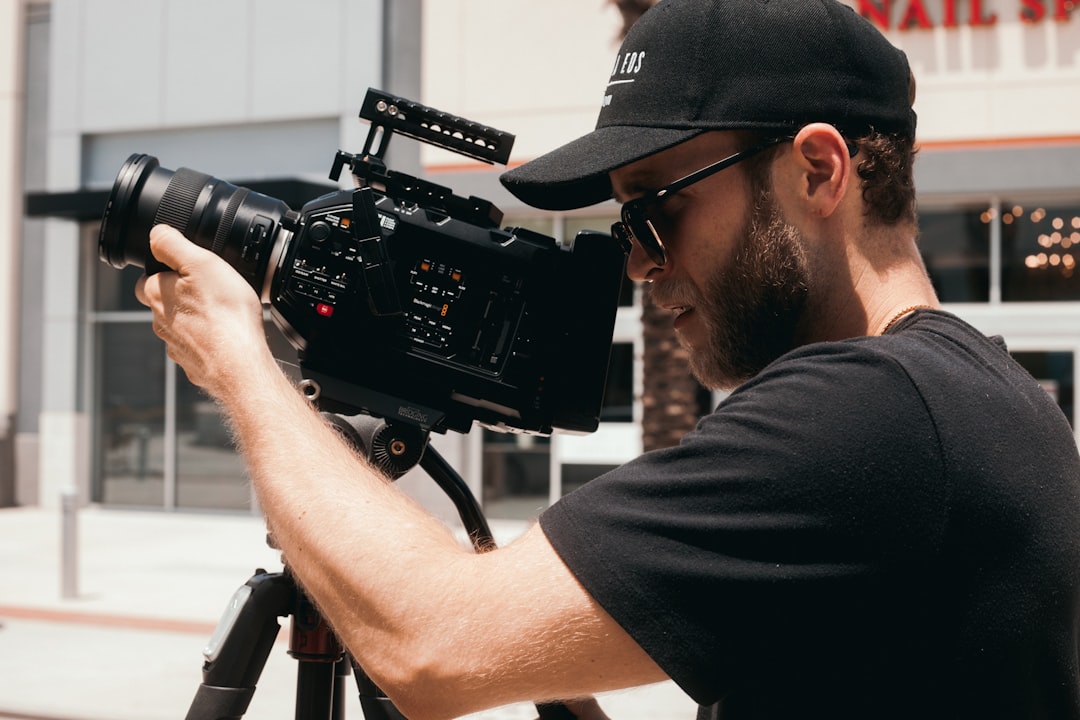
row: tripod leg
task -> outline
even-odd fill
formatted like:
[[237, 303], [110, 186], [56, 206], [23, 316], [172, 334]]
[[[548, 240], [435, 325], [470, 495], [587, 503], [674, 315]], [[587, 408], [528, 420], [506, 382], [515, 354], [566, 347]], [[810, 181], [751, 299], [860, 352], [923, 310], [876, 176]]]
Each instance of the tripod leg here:
[[280, 627], [277, 617], [289, 614], [295, 601], [296, 589], [293, 580], [285, 574], [259, 572], [236, 592], [204, 651], [203, 682], [200, 686], [186, 716], [186, 720], [238, 720], [246, 712]]
[[379, 687], [370, 679], [362, 668], [354, 662], [353, 671], [359, 691], [359, 696], [365, 720], [407, 720]]
[[345, 684], [338, 676], [340, 667], [345, 660], [341, 644], [333, 634], [325, 620], [304, 593], [297, 593], [296, 607], [294, 611], [289, 654], [298, 660], [296, 704], [296, 720], [330, 720], [336, 712], [339, 718], [343, 711], [343, 692], [339, 695], [339, 686]]
[[333, 706], [331, 716], [333, 720], [344, 720], [345, 716], [345, 702], [347, 694], [348, 682], [352, 672], [352, 666], [349, 658], [343, 656], [335, 665], [335, 672], [333, 688]]
[[327, 690], [335, 685], [335, 664], [306, 661], [302, 661], [298, 663], [296, 697], [296, 720], [331, 720], [334, 704], [334, 695]]

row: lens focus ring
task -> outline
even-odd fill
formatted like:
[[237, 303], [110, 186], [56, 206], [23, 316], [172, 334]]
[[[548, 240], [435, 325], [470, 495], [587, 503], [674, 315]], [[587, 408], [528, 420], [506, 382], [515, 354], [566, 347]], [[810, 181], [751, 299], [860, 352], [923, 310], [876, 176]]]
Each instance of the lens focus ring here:
[[238, 188], [230, 197], [222, 217], [217, 226], [211, 249], [215, 254], [221, 254], [225, 246], [234, 223], [237, 212], [250, 192], [245, 188]]
[[185, 168], [179, 168], [170, 179], [168, 186], [162, 197], [154, 218], [154, 224], [166, 224], [182, 232], [188, 232], [188, 225], [203, 187], [211, 180], [212, 176]]

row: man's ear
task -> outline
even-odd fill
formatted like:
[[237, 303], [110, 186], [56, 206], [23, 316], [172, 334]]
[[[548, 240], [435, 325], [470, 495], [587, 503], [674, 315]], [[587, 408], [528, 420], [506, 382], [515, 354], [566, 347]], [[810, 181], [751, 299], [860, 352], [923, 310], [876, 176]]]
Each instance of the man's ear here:
[[823, 123], [813, 123], [802, 128], [795, 137], [793, 144], [793, 158], [799, 178], [799, 201], [806, 203], [811, 214], [820, 217], [828, 217], [834, 212], [846, 194], [853, 169], [853, 162], [848, 145], [837, 129], [831, 125]]

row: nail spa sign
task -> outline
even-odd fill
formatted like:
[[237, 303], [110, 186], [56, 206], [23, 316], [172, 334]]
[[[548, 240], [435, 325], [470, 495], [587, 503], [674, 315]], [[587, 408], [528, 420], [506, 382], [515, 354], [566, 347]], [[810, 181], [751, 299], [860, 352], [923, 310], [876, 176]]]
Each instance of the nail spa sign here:
[[[1000, 14], [988, 8], [989, 3], [978, 0], [859, 0], [854, 6], [860, 14], [885, 31], [895, 28], [899, 30], [931, 29], [937, 27], [953, 28], [962, 26], [985, 27], [996, 25]], [[1016, 16], [1023, 22], [1036, 23], [1048, 20], [1067, 22], [1080, 4], [1080, 0], [1016, 0]]]

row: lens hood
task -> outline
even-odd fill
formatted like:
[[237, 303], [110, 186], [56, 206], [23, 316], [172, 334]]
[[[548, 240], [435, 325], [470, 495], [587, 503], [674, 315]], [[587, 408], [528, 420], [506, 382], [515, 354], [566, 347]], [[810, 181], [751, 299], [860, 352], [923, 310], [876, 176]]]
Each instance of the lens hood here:
[[120, 169], [106, 205], [99, 234], [98, 247], [99, 258], [104, 262], [116, 268], [123, 268], [130, 264], [145, 265], [145, 258], [133, 257], [126, 247], [126, 239], [132, 235], [131, 223], [136, 219], [138, 204], [137, 199], [147, 178], [160, 166], [157, 158], [149, 155], [136, 153], [131, 155]]

